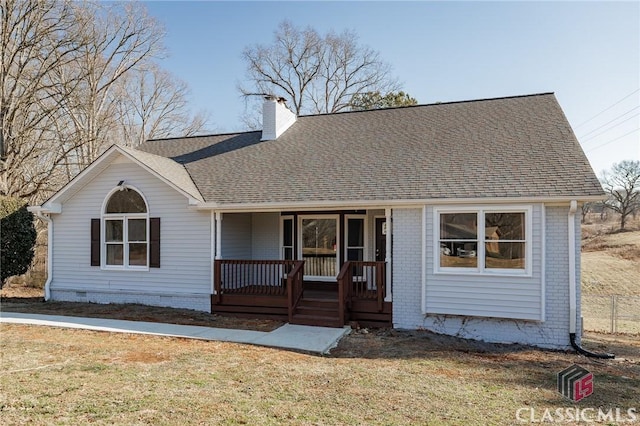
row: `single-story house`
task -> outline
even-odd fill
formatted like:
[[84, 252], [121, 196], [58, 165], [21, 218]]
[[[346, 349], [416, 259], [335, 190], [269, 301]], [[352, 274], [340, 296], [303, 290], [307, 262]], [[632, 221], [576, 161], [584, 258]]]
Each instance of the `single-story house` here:
[[494, 342], [516, 342], [552, 348], [569, 348], [570, 337], [580, 339], [580, 224], [574, 215], [581, 203], [603, 199], [603, 191], [553, 93], [296, 117], [281, 98], [268, 97], [263, 104], [263, 130], [147, 141], [135, 150], [115, 144], [47, 201], [30, 209], [49, 224], [49, 270], [46, 299], [103, 303], [134, 303], [194, 309], [216, 313], [275, 317], [299, 324], [337, 326], [354, 323], [426, 330]]

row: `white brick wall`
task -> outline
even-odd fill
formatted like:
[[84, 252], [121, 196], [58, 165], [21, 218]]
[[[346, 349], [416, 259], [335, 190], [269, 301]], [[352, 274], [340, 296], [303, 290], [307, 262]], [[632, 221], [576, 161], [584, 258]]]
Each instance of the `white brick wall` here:
[[[394, 261], [393, 276], [393, 320], [395, 328], [425, 329], [444, 334], [493, 342], [530, 344], [542, 347], [564, 349], [569, 347], [569, 301], [568, 286], [567, 217], [568, 211], [568, 207], [547, 207], [545, 221], [546, 250], [545, 259], [545, 301], [546, 317], [544, 322], [445, 315], [423, 315], [421, 311], [422, 289], [422, 233], [432, 233], [431, 226], [426, 231], [422, 229], [422, 209], [400, 210], [396, 209], [393, 213], [393, 257]], [[579, 221], [576, 221], [576, 247], [579, 254], [580, 236]], [[579, 289], [579, 272], [578, 268], [577, 287]], [[431, 241], [431, 235], [426, 235], [427, 241]], [[578, 313], [580, 306], [578, 293]]]

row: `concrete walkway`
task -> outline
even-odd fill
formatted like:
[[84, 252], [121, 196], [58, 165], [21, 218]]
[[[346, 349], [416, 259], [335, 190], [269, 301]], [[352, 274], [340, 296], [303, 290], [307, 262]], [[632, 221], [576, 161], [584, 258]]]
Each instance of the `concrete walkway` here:
[[315, 353], [324, 354], [337, 345], [340, 339], [350, 331], [349, 327], [340, 328], [318, 327], [286, 324], [271, 332], [229, 329], [160, 323], [63, 316], [29, 314], [9, 312], [0, 312], [0, 323], [24, 324], [83, 329], [99, 331], [142, 334], [241, 343], [280, 348], [300, 350]]

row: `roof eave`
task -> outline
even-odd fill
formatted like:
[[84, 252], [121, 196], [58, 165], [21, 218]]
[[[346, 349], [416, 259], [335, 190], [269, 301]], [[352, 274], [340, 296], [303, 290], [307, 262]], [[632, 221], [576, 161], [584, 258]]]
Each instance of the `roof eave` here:
[[589, 202], [602, 201], [606, 197], [602, 195], [541, 197], [502, 197], [480, 198], [439, 198], [417, 199], [357, 200], [344, 200], [281, 202], [243, 203], [225, 203], [207, 202], [199, 203], [195, 208], [202, 210], [213, 210], [223, 212], [270, 212], [292, 210], [300, 211], [330, 209], [356, 210], [365, 208], [386, 207], [406, 208], [427, 205], [447, 204], [451, 205], [474, 204], [520, 204], [533, 203], [556, 204], [568, 204], [573, 200], [580, 202]]

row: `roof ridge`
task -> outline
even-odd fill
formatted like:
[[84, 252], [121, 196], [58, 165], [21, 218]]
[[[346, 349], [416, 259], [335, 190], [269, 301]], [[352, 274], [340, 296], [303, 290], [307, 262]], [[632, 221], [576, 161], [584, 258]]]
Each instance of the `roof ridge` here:
[[[412, 108], [421, 108], [435, 106], [479, 102], [532, 97], [539, 96], [554, 95], [554, 92], [541, 92], [530, 94], [505, 96], [501, 97], [483, 98], [465, 100], [438, 102], [406, 106], [400, 106], [384, 108], [372, 109], [353, 111], [341, 111], [330, 113], [322, 113], [301, 115], [296, 118], [304, 118], [324, 116], [329, 116], [341, 114], [350, 114], [392, 110]], [[232, 132], [216, 133], [198, 135], [182, 136], [148, 139], [138, 146], [141, 146], [151, 142], [166, 141], [180, 139], [188, 139], [237, 135], [262, 132], [262, 129], [258, 130], [252, 130]]]
[[181, 136], [177, 136], [161, 138], [148, 139], [138, 146], [142, 146], [146, 143], [159, 141], [181, 139], [188, 139], [208, 137], [225, 136], [237, 135], [261, 132], [263, 130], [249, 130], [245, 131], [229, 132], [219, 133], [215, 133], [196, 135]]
[[327, 116], [340, 114], [361, 113], [379, 111], [414, 108], [436, 106], [456, 104], [478, 102], [483, 102], [490, 101], [511, 99], [532, 97], [541, 96], [555, 95], [555, 92], [541, 92], [522, 95], [514, 95], [498, 97], [484, 98], [439, 102], [441, 101], [426, 104], [422, 104], [403, 106], [399, 106], [373, 109], [341, 111], [330, 113], [322, 113], [302, 115], [297, 118], [300, 118], [322, 116]]

